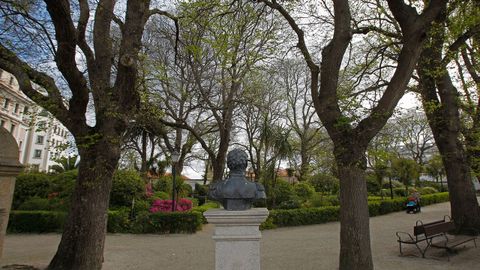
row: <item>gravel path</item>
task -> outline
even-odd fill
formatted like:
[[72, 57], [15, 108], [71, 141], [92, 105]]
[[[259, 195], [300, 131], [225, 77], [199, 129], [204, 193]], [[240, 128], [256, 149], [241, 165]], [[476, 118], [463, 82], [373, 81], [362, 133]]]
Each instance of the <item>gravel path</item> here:
[[[214, 270], [214, 243], [211, 239], [214, 227], [207, 224], [202, 231], [192, 235], [152, 235], [108, 234], [106, 244], [104, 270], [129, 270], [133, 269], [144, 270], [156, 269], [169, 270]], [[408, 214], [401, 212], [370, 218], [373, 257], [376, 270], [401, 270], [410, 269], [451, 270], [456, 269], [469, 270], [480, 269], [480, 247], [475, 249], [472, 241], [459, 248], [459, 252], [448, 261], [443, 250], [429, 249], [426, 260], [413, 255], [418, 253], [413, 246], [407, 246], [405, 251], [412, 256], [400, 257], [395, 232], [400, 231], [411, 232], [416, 220], [430, 221], [439, 219], [450, 212], [449, 202], [421, 208], [422, 212], [418, 214]], [[339, 243], [339, 222], [334, 222], [326, 224], [279, 229], [264, 231], [261, 244], [262, 270], [299, 270], [338, 269]], [[13, 234], [6, 237], [4, 252], [0, 265], [25, 264], [42, 267], [46, 266], [56, 250], [60, 238], [58, 234], [31, 235], [21, 234]]]

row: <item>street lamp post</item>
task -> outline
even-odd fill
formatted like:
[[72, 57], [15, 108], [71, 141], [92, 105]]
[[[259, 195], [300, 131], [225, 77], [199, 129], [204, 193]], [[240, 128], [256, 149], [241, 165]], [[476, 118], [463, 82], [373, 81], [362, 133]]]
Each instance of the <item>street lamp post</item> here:
[[176, 150], [171, 153], [172, 165], [172, 212], [175, 212], [175, 204], [176, 186], [176, 163], [178, 162], [180, 155]]

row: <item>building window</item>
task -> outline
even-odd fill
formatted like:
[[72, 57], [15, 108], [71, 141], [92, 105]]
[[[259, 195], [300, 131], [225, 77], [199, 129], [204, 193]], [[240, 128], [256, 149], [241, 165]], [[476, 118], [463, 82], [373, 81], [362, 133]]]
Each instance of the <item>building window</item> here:
[[42, 150], [36, 149], [34, 152], [33, 158], [38, 158], [36, 159], [41, 158]]
[[17, 127], [13, 124], [11, 124], [10, 133], [12, 133], [13, 134], [15, 130], [15, 127]]
[[38, 135], [37, 137], [36, 144], [43, 144], [44, 142], [44, 136]]
[[10, 103], [10, 99], [9, 98], [5, 98], [3, 106], [3, 108], [8, 110], [9, 105]]
[[5, 126], [5, 120], [1, 119], [3, 120], [0, 120], [0, 126], [3, 127]]
[[10, 78], [9, 84], [12, 85], [13, 85], [14, 81], [14, 77], [12, 75]]
[[17, 102], [14, 107], [14, 113], [17, 114], [19, 110], [19, 105]]
[[28, 114], [29, 110], [29, 107], [27, 106], [25, 106], [23, 112], [24, 114]]
[[46, 126], [46, 122], [44, 121], [39, 121], [37, 126], [39, 127], [37, 128], [41, 130], [39, 131], [43, 131], [44, 128], [45, 130]]

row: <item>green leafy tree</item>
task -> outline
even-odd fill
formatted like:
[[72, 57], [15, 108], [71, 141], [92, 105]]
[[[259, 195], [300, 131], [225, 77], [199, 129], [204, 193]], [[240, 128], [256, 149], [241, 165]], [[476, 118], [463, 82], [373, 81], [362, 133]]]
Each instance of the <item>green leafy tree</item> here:
[[437, 155], [432, 156], [425, 166], [425, 170], [427, 174], [431, 176], [436, 179], [437, 184], [440, 180], [441, 187], [443, 190], [443, 179], [442, 179], [445, 174], [445, 170], [442, 159], [442, 156], [437, 154]]
[[[295, 13], [288, 9], [303, 6], [291, 2], [260, 0], [264, 4], [277, 11], [289, 25], [297, 37], [297, 46], [308, 67], [310, 75], [310, 88], [315, 109], [333, 142], [336, 163], [341, 186], [340, 191], [341, 204], [340, 213], [341, 233], [339, 270], [360, 269], [373, 269], [373, 263], [370, 244], [369, 219], [365, 176], [366, 162], [365, 153], [370, 142], [385, 124], [405, 91], [421, 52], [426, 33], [435, 17], [446, 8], [446, 0], [429, 1], [419, 15], [416, 9], [403, 1], [393, 0], [378, 2], [379, 6], [372, 9], [372, 17], [366, 20], [365, 15], [369, 15], [367, 9], [357, 2], [342, 0], [332, 1], [333, 8], [328, 12], [333, 18], [326, 18], [333, 33], [328, 38], [327, 44], [317, 44], [313, 46], [306, 40], [309, 32], [305, 31], [304, 22], [317, 18], [321, 11], [309, 18], [295, 18]], [[370, 34], [368, 41], [370, 46], [375, 38], [374, 31], [377, 27], [381, 27], [377, 41], [394, 40], [403, 44], [394, 53], [398, 55], [389, 79], [376, 78], [371, 85], [371, 76], [362, 76], [372, 71], [385, 68], [383, 61], [378, 61], [378, 54], [359, 50], [361, 56], [368, 65], [355, 65], [351, 69], [344, 63], [354, 59], [346, 60], [355, 40], [353, 34]], [[340, 99], [346, 96], [359, 97], [366, 89], [358, 89], [367, 84], [376, 89], [383, 88], [381, 92], [377, 92], [379, 98], [372, 102], [369, 98], [364, 101], [373, 106], [360, 110], [351, 110], [351, 104], [363, 104], [362, 100], [354, 99]], [[351, 22], [374, 22], [378, 17], [379, 23], [368, 25], [359, 25]], [[317, 60], [317, 48], [321, 48], [321, 64]], [[391, 20], [391, 27], [386, 27], [384, 22]], [[309, 5], [310, 9], [315, 9], [316, 5]], [[368, 44], [359, 44], [362, 48]], [[315, 46], [315, 55], [311, 52]]]
[[[451, 209], [451, 215], [458, 230], [467, 233], [480, 230], [480, 208], [472, 182], [471, 167], [476, 168], [476, 158], [478, 154], [478, 134], [479, 121], [478, 100], [474, 102], [474, 97], [479, 95], [475, 84], [468, 85], [464, 75], [459, 75], [461, 83], [459, 87], [450, 71], [450, 64], [457, 63], [457, 67], [465, 67], [470, 76], [478, 75], [478, 68], [473, 68], [469, 65], [478, 59], [478, 29], [480, 29], [480, 3], [476, 1], [453, 1], [447, 10], [436, 17], [435, 26], [427, 35], [428, 41], [422, 49], [421, 59], [417, 68], [419, 83], [418, 87], [420, 91], [425, 112], [434, 135], [436, 144], [442, 157], [447, 179]], [[461, 111], [465, 112], [463, 119], [461, 116]], [[466, 99], [462, 103], [462, 95]], [[463, 90], [464, 96], [459, 90]], [[460, 59], [458, 52], [462, 55]]]
[[405, 158], [397, 158], [392, 161], [392, 175], [405, 185], [406, 194], [408, 194], [408, 187], [412, 185], [412, 180], [418, 179], [420, 172], [420, 167], [414, 160]]
[[[160, 15], [176, 20], [174, 16], [153, 6], [150, 0], [128, 0], [124, 1], [104, 0], [95, 1], [46, 0], [42, 1], [1, 1], [0, 6], [0, 68], [14, 75], [22, 92], [60, 121], [72, 134], [81, 157], [77, 181], [70, 210], [56, 254], [48, 266], [49, 270], [79, 269], [98, 270], [102, 267], [109, 198], [113, 175], [119, 160], [125, 131], [139, 109], [140, 96], [137, 90], [138, 65], [145, 25], [151, 16]], [[94, 115], [94, 121], [87, 119], [87, 115]]]

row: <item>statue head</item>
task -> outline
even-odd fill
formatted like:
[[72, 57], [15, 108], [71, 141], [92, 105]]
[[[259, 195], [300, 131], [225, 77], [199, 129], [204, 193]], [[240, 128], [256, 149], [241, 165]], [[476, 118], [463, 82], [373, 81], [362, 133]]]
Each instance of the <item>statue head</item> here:
[[246, 153], [242, 150], [237, 148], [229, 152], [227, 156], [227, 166], [230, 170], [231, 173], [240, 173], [244, 174], [246, 170], [248, 163], [248, 157]]

